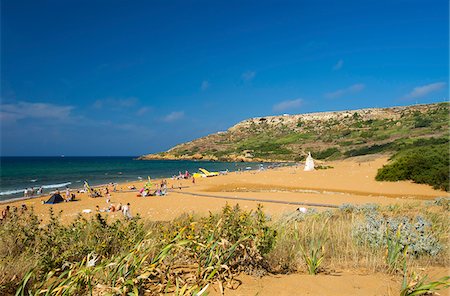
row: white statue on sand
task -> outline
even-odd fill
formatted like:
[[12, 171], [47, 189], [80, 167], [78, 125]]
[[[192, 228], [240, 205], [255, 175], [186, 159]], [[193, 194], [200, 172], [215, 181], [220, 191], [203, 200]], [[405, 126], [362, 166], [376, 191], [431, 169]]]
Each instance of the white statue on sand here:
[[305, 171], [313, 171], [315, 166], [314, 161], [312, 157], [310, 152], [309, 151], [308, 156], [306, 159], [304, 170]]

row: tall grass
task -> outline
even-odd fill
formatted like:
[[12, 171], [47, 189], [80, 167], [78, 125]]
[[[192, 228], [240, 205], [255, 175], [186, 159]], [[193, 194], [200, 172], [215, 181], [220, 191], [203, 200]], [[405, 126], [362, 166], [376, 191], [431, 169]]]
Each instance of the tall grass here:
[[[360, 269], [370, 272], [381, 272], [398, 273], [401, 268], [402, 258], [407, 258], [409, 264], [419, 266], [433, 265], [442, 266], [449, 264], [448, 248], [449, 236], [449, 223], [447, 210], [434, 204], [427, 207], [417, 206], [405, 206], [387, 207], [383, 209], [373, 205], [353, 206], [344, 206], [339, 210], [333, 212], [327, 211], [321, 213], [312, 211], [305, 214], [297, 212], [281, 219], [275, 226], [279, 234], [274, 248], [268, 257], [273, 272], [310, 272], [310, 267], [316, 261], [323, 270], [346, 269]], [[306, 265], [304, 261], [312, 261]]]
[[[234, 289], [240, 284], [236, 277], [242, 272], [253, 274], [302, 272], [312, 274], [350, 268], [399, 274], [401, 262], [408, 262], [409, 266], [445, 266], [449, 265], [448, 246], [448, 232], [449, 228], [448, 211], [440, 200], [425, 207], [401, 206], [383, 208], [373, 205], [356, 206], [346, 205], [337, 210], [321, 212], [311, 211], [304, 213], [297, 211], [286, 216], [277, 221], [269, 221], [260, 207], [254, 212], [243, 211], [238, 207], [225, 206], [221, 212], [202, 217], [184, 215], [170, 222], [158, 223], [143, 222], [139, 219], [110, 221], [104, 216], [97, 215], [88, 220], [79, 217], [69, 224], [61, 224], [57, 214], [50, 212], [50, 222], [43, 225], [33, 212], [14, 215], [0, 225], [0, 295], [96, 295], [100, 294], [131, 295], [170, 293], [177, 295], [192, 295], [205, 292], [210, 283], [218, 283], [220, 289]], [[417, 285], [407, 284], [403, 289], [408, 293], [425, 288], [434, 288], [436, 283], [428, 283], [424, 281]]]

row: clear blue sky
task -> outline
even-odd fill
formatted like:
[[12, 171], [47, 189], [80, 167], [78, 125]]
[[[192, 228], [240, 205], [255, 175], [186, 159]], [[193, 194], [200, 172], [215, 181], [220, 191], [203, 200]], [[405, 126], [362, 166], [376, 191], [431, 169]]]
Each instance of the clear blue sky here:
[[1, 155], [137, 155], [165, 150], [176, 144], [225, 129], [246, 118], [286, 113], [290, 114], [435, 102], [448, 100], [449, 56], [449, 9], [447, 0], [409, 1], [382, 0], [336, 1], [313, 0], [303, 1], [72, 1], [37, 1], [3, 0], [1, 6]]

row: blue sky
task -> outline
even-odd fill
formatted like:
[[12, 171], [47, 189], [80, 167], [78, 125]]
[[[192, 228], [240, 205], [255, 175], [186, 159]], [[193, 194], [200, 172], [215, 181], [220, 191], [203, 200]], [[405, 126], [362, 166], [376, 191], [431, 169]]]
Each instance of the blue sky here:
[[449, 55], [449, 9], [447, 0], [413, 1], [324, 1], [105, 1], [34, 1], [6, 0], [1, 2], [1, 155], [137, 155], [165, 150], [176, 144], [228, 128], [245, 118], [287, 113], [291, 114], [448, 101]]

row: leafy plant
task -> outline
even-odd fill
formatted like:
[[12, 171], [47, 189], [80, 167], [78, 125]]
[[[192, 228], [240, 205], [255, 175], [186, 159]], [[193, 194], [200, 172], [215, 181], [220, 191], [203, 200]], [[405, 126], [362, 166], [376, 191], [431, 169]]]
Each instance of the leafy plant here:
[[389, 273], [395, 273], [398, 269], [400, 265], [405, 259], [406, 254], [407, 250], [407, 245], [405, 248], [401, 243], [401, 234], [402, 224], [397, 229], [395, 236], [391, 235], [389, 226], [386, 230], [387, 243], [386, 254], [386, 261], [388, 268]]
[[404, 272], [402, 284], [400, 294], [400, 296], [430, 295], [434, 294], [434, 292], [439, 290], [443, 288], [447, 288], [450, 287], [450, 276], [446, 276], [436, 281], [431, 282], [427, 282], [427, 276], [421, 278], [413, 272], [411, 276], [408, 276], [406, 261], [404, 263], [404, 269], [403, 267]]
[[324, 246], [321, 240], [316, 240], [318, 241], [311, 241], [308, 250], [307, 248], [306, 251], [304, 247], [300, 245], [300, 249], [305, 263], [306, 263], [308, 273], [312, 275], [316, 275], [319, 271], [321, 265], [324, 259]]

